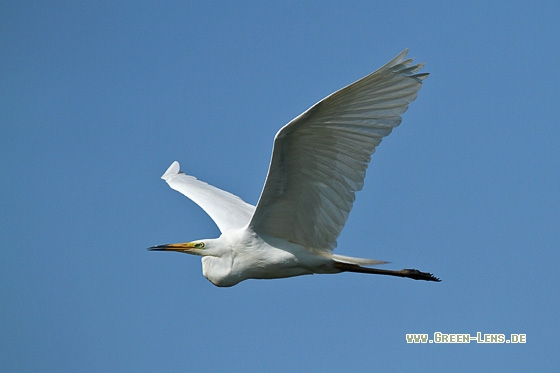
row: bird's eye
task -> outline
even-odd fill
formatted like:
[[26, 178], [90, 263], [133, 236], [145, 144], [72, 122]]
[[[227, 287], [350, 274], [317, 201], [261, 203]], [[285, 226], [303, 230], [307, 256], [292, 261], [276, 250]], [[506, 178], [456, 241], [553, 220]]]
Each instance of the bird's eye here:
[[205, 246], [206, 245], [202, 242], [198, 242], [200, 243], [196, 243], [195, 246], [198, 249], [203, 249]]

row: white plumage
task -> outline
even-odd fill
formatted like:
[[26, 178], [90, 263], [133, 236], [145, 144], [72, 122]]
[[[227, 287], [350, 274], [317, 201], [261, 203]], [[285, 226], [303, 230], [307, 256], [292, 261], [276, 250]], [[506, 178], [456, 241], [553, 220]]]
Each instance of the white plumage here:
[[411, 66], [412, 59], [405, 60], [407, 49], [380, 69], [328, 96], [281, 128], [275, 137], [271, 163], [261, 196], [256, 207], [246, 203], [240, 198], [180, 172], [179, 162], [174, 162], [162, 177], [170, 186], [195, 202], [214, 220], [222, 233], [218, 239], [201, 240], [187, 243], [154, 246], [149, 249], [178, 251], [203, 256], [203, 274], [217, 286], [231, 286], [249, 278], [277, 278], [316, 273], [336, 273], [347, 271], [390, 275], [435, 281], [440, 281], [428, 273], [408, 269], [397, 271], [363, 267], [363, 265], [382, 264], [381, 261], [340, 256], [332, 253], [355, 199], [355, 192], [362, 189], [367, 166], [376, 147], [401, 121], [401, 116], [416, 97], [427, 74], [418, 72], [424, 64]]

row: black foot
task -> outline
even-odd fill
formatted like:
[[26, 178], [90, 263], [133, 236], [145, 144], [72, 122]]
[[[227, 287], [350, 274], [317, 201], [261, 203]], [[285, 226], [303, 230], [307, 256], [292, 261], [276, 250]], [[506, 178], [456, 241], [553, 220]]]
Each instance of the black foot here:
[[405, 277], [406, 277], [417, 280], [433, 281], [437, 282], [441, 282], [441, 279], [437, 278], [433, 274], [425, 272], [422, 272], [416, 269], [404, 269], [398, 272], [402, 273]]

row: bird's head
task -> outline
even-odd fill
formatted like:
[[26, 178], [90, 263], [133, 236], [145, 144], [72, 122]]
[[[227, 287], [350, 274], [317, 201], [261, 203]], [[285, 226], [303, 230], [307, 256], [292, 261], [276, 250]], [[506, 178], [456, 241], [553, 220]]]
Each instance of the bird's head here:
[[232, 286], [245, 279], [238, 276], [232, 276], [231, 272], [233, 261], [230, 247], [218, 239], [207, 239], [189, 242], [159, 245], [148, 248], [148, 250], [157, 251], [172, 251], [202, 256], [203, 275], [215, 285], [223, 287]]
[[199, 240], [199, 241], [188, 242], [184, 243], [178, 243], [159, 245], [148, 248], [148, 250], [155, 251], [173, 251], [202, 256], [212, 255], [211, 253], [210, 246], [207, 241], [203, 241]]

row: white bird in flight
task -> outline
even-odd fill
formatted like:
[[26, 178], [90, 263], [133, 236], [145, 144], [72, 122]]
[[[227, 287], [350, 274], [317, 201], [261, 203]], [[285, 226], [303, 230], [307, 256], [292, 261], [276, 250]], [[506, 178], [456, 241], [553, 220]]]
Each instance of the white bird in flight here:
[[367, 167], [371, 156], [382, 139], [401, 123], [401, 115], [416, 98], [427, 73], [418, 73], [424, 63], [411, 66], [412, 59], [405, 59], [408, 50], [405, 50], [380, 69], [328, 96], [288, 123], [275, 136], [272, 157], [264, 188], [256, 206], [247, 203], [237, 196], [182, 173], [178, 162], [173, 162], [162, 177], [170, 186], [196, 203], [213, 219], [221, 232], [220, 238], [154, 246], [148, 250], [173, 251], [202, 256], [203, 275], [216, 286], [224, 287], [233, 286], [246, 279], [270, 279], [312, 274], [331, 274], [345, 272], [355, 272], [406, 277], [418, 280], [441, 281], [431, 274], [414, 269], [388, 270], [368, 267], [388, 263], [382, 261], [338, 255], [333, 253], [354, 201], [356, 192], [362, 189]]

